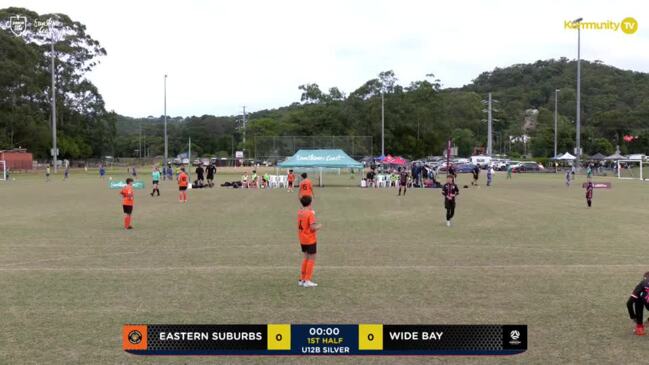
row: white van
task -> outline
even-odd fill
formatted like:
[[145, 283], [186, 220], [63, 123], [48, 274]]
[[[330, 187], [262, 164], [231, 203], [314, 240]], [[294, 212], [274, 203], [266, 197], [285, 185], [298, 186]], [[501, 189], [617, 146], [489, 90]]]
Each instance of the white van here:
[[470, 160], [472, 164], [477, 165], [481, 168], [486, 168], [491, 164], [492, 158], [489, 156], [481, 155], [477, 155], [479, 156], [471, 156]]

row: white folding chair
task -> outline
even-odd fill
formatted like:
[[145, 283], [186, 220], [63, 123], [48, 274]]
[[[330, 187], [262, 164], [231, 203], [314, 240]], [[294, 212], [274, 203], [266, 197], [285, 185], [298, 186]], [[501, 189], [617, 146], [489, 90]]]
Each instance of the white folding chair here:
[[288, 186], [288, 177], [287, 175], [284, 175], [280, 176], [280, 185], [285, 188], [289, 187]]

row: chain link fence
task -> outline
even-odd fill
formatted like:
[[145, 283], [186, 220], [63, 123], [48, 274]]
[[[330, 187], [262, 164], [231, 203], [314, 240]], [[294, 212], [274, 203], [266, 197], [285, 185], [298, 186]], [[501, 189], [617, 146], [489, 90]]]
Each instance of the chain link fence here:
[[288, 157], [294, 155], [299, 149], [341, 149], [354, 159], [359, 160], [365, 157], [374, 155], [373, 148], [373, 141], [372, 136], [254, 136], [254, 148], [253, 155], [255, 159], [260, 159], [274, 161], [281, 161]]

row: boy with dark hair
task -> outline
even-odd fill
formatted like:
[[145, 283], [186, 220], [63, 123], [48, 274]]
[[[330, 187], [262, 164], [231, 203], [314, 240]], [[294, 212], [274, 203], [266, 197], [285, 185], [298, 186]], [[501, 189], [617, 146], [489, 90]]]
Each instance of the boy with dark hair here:
[[131, 222], [131, 217], [133, 209], [134, 203], [134, 194], [132, 185], [133, 179], [129, 177], [125, 180], [127, 185], [123, 187], [119, 194], [122, 198], [123, 211], [125, 215], [124, 218], [124, 229], [132, 229]]
[[592, 200], [594, 187], [593, 182], [589, 180], [586, 187], [586, 196], [587, 204], [588, 208], [590, 208], [592, 204]]
[[295, 179], [295, 174], [294, 174], [292, 169], [290, 169], [288, 173], [287, 179], [288, 185], [287, 190], [288, 192], [292, 192]]
[[442, 194], [445, 198], [446, 220], [447, 226], [451, 227], [451, 219], [453, 218], [456, 204], [455, 199], [458, 194], [459, 196], [459, 188], [455, 183], [452, 175], [447, 175], [447, 180], [446, 184], [442, 187]]
[[187, 190], [189, 182], [189, 178], [188, 176], [185, 172], [185, 168], [181, 166], [178, 176], [177, 181], [178, 179], [179, 193], [179, 202], [183, 203], [187, 202]]
[[305, 195], [300, 198], [300, 202], [302, 207], [298, 212], [298, 236], [301, 247], [301, 251], [305, 254], [301, 266], [301, 275], [297, 285], [304, 287], [317, 287], [317, 284], [311, 281], [314, 267], [317, 250], [317, 238], [316, 233], [322, 226], [316, 222], [314, 210], [311, 207], [312, 200], [311, 196]]
[[299, 189], [298, 196], [300, 199], [305, 196], [309, 196], [312, 200], [314, 196], [312, 184], [306, 173], [301, 173], [302, 180], [299, 185]]
[[649, 297], [649, 272], [645, 272], [641, 281], [634, 289], [626, 303], [630, 318], [635, 321], [636, 325], [634, 332], [636, 335], [641, 336], [645, 335], [643, 320], [643, 311], [646, 307], [649, 311], [649, 303], [646, 301]]
[[403, 189], [403, 193], [404, 197], [406, 195], [408, 180], [408, 173], [407, 169], [403, 168], [399, 168], [399, 185], [398, 196], [402, 195], [401, 194], [402, 189]]

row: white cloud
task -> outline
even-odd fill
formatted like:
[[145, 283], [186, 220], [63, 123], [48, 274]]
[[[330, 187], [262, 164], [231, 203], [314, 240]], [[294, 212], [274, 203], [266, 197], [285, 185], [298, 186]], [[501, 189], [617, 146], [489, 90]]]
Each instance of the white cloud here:
[[592, 60], [598, 59], [621, 68], [649, 72], [649, 16], [649, 3], [632, 1], [549, 1], [540, 3], [510, 0], [437, 2], [427, 1], [347, 1], [337, 0], [314, 2], [292, 0], [192, 1], [69, 1], [23, 0], [4, 5], [26, 7], [41, 13], [62, 12], [87, 25], [88, 32], [107, 49], [108, 55], [89, 76], [103, 94], [109, 108], [123, 114], [135, 116], [159, 115], [163, 113], [163, 74], [168, 73], [168, 113], [172, 115], [237, 114], [243, 104], [250, 110], [277, 107], [299, 100], [298, 85], [314, 81], [324, 89], [336, 86], [348, 93], [384, 70], [393, 69], [404, 86], [432, 72], [447, 86], [463, 86], [482, 72], [512, 64], [561, 57], [576, 58], [576, 33], [563, 29], [563, 21], [580, 17], [592, 21], [619, 20], [632, 15], [639, 23], [639, 31], [631, 36], [620, 32], [582, 31], [582, 58]]

